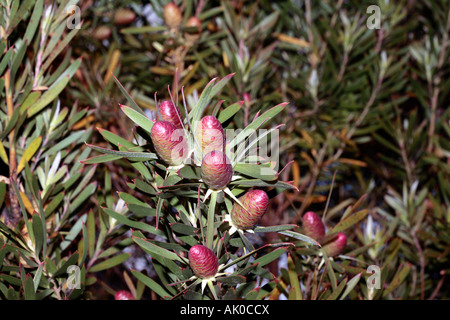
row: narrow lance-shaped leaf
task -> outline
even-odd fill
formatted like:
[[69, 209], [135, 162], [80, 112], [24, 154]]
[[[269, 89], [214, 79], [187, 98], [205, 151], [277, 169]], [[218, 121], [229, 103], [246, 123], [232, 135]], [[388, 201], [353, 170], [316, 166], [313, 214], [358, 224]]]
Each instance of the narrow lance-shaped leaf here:
[[34, 139], [29, 145], [22, 156], [22, 157], [17, 167], [17, 173], [19, 173], [24, 169], [25, 165], [25, 163], [29, 162], [36, 152], [41, 144], [42, 140], [42, 136], [39, 136]]
[[41, 97], [32, 107], [28, 109], [28, 116], [30, 117], [41, 111], [45, 107], [58, 96], [61, 92], [67, 85], [69, 81], [75, 73], [79, 67], [81, 63], [81, 59], [77, 59], [75, 62], [70, 65], [67, 69], [49, 88]]

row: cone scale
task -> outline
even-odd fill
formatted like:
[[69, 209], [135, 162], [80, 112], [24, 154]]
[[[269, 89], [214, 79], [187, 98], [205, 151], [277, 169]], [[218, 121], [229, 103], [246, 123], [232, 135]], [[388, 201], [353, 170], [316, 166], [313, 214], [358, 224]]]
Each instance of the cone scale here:
[[238, 228], [244, 230], [253, 228], [257, 224], [259, 220], [265, 213], [268, 207], [269, 201], [268, 195], [262, 190], [257, 189], [246, 192], [243, 196], [238, 199], [244, 207], [237, 203], [234, 204], [230, 215], [233, 225]]
[[198, 277], [203, 278], [207, 278], [215, 276], [218, 270], [219, 266], [218, 259], [212, 250], [202, 245], [195, 245], [189, 249], [189, 263], [193, 271]]

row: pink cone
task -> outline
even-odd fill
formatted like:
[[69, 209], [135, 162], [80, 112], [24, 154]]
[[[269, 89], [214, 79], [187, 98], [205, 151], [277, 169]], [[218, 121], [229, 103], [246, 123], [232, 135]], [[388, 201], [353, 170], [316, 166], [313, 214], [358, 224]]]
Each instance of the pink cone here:
[[196, 139], [200, 145], [203, 155], [215, 150], [224, 151], [225, 143], [225, 138], [222, 126], [218, 119], [211, 115], [209, 115], [202, 118], [198, 124], [195, 131]]
[[184, 127], [180, 110], [169, 100], [164, 100], [160, 103], [159, 107], [159, 111], [161, 118], [162, 121], [167, 121], [171, 123], [176, 127], [174, 128], [180, 129], [184, 128]]
[[172, 123], [165, 121], [157, 121], [153, 126], [151, 132], [151, 138], [157, 154], [158, 154], [161, 159], [170, 165], [178, 165], [182, 164], [184, 160], [188, 155], [187, 139], [184, 134], [184, 129], [176, 129]]
[[269, 204], [269, 200], [268, 196], [265, 191], [257, 189], [249, 191], [239, 198], [239, 201], [244, 205], [245, 209], [238, 203], [235, 203], [232, 208], [231, 214], [230, 214], [233, 224], [237, 227], [244, 230], [253, 228], [257, 224], [259, 220], [265, 213], [267, 209]]
[[325, 236], [325, 227], [321, 219], [318, 215], [311, 211], [308, 212], [303, 215], [303, 230], [305, 235], [316, 240], [316, 241], [320, 242], [322, 241], [324, 236]]
[[189, 249], [189, 263], [193, 271], [198, 277], [205, 278], [214, 276], [217, 272], [219, 266], [218, 259], [214, 252], [208, 248], [202, 245], [195, 245]]
[[131, 293], [131, 292], [124, 290], [119, 290], [121, 291], [117, 291], [114, 297], [116, 301], [117, 300], [136, 300], [136, 299]]
[[347, 238], [345, 234], [340, 232], [336, 236], [336, 237], [322, 247], [322, 248], [329, 258], [330, 257], [336, 256], [342, 253], [346, 246], [347, 242]]
[[214, 150], [205, 155], [202, 161], [201, 168], [201, 175], [203, 180], [208, 187], [212, 189], [219, 190], [224, 189], [232, 179], [233, 170], [232, 167], [231, 162], [228, 158], [222, 151]]

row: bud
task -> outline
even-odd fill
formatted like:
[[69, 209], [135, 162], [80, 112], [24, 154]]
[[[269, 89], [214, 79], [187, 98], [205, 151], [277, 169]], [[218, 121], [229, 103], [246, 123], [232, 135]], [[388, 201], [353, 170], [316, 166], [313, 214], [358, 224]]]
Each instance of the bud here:
[[318, 215], [311, 211], [304, 214], [303, 219], [303, 230], [305, 234], [309, 237], [314, 239], [320, 242], [322, 241], [325, 234], [325, 227], [322, 221]]
[[203, 155], [204, 155], [214, 150], [224, 151], [225, 139], [221, 123], [217, 119], [217, 118], [211, 115], [209, 115], [202, 118], [200, 122], [198, 123], [195, 134], [196, 134], [196, 139], [201, 145], [201, 150]]
[[193, 16], [194, 17], [189, 18], [185, 26], [188, 27], [196, 28], [196, 30], [194, 31], [189, 32], [185, 32], [185, 39], [188, 41], [193, 42], [197, 41], [200, 37], [201, 32], [202, 30], [202, 26], [201, 22], [197, 17]]
[[268, 195], [263, 190], [255, 189], [250, 191], [249, 191], [239, 198], [239, 200], [245, 208], [243, 208], [240, 204], [236, 203], [233, 205], [232, 210], [230, 215], [233, 225], [243, 230], [250, 229], [255, 226], [258, 221], [265, 213], [268, 207], [269, 201]]
[[124, 290], [119, 290], [121, 291], [117, 291], [114, 297], [116, 301], [117, 300], [136, 300], [135, 298], [131, 293], [131, 292]]
[[96, 39], [101, 41], [106, 39], [110, 37], [112, 32], [110, 28], [107, 26], [98, 26], [93, 32], [93, 37]]
[[206, 278], [214, 276], [217, 272], [219, 266], [218, 259], [212, 250], [202, 245], [195, 245], [189, 249], [189, 263], [193, 271], [197, 276], [202, 278]]
[[164, 100], [160, 103], [159, 108], [159, 110], [161, 118], [161, 120], [170, 122], [174, 125], [176, 129], [180, 129], [184, 128], [180, 111], [179, 110], [170, 100]]
[[163, 17], [165, 23], [168, 27], [172, 28], [176, 28], [181, 25], [182, 20], [182, 16], [181, 12], [179, 8], [175, 3], [171, 2], [164, 6]]
[[188, 153], [187, 147], [187, 143], [186, 139], [184, 135], [184, 131], [180, 129], [176, 129], [174, 125], [167, 121], [157, 121], [153, 126], [151, 132], [151, 138], [157, 154], [159, 155], [161, 159], [170, 165], [178, 165], [182, 164]]
[[346, 246], [347, 242], [347, 238], [345, 234], [340, 232], [332, 240], [322, 247], [322, 248], [328, 257], [332, 257], [338, 255], [343, 251]]
[[116, 10], [114, 14], [114, 20], [115, 24], [120, 25], [127, 25], [134, 21], [136, 17], [136, 15], [134, 11], [128, 9], [122, 8], [117, 10]]
[[201, 175], [203, 180], [208, 187], [212, 189], [219, 190], [224, 189], [232, 179], [233, 170], [230, 161], [226, 155], [223, 152], [216, 150], [210, 152], [203, 158], [201, 166]]

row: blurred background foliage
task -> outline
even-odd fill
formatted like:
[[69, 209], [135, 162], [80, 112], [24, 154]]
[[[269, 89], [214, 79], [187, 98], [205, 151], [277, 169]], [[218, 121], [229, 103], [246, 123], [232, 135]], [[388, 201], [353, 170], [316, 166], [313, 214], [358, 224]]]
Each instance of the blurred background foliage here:
[[[210, 79], [235, 74], [220, 94], [224, 106], [241, 100], [242, 108], [227, 124], [229, 128], [245, 127], [256, 115], [284, 101], [290, 104], [276, 119], [280, 124], [280, 168], [283, 181], [291, 180], [298, 189], [286, 191], [272, 199], [270, 209], [263, 218], [262, 225], [293, 223], [301, 226], [303, 213], [314, 210], [331, 230], [353, 208], [365, 208], [346, 230], [348, 242], [344, 255], [321, 264], [307, 249], [294, 249], [267, 266], [279, 281], [265, 297], [272, 299], [449, 299], [448, 285], [450, 242], [450, 150], [449, 65], [450, 3], [444, 0], [358, 1], [222, 1], [184, 0], [175, 2], [181, 13], [180, 26], [170, 27], [176, 17], [163, 14], [167, 1], [66, 0], [54, 1], [1, 1], [0, 35], [0, 209], [0, 298], [5, 299], [69, 298], [111, 299], [117, 290], [130, 290], [136, 298], [159, 299], [153, 290], [131, 275], [130, 269], [141, 271], [158, 281], [149, 259], [131, 240], [128, 227], [120, 225], [103, 211], [105, 207], [123, 213], [128, 208], [119, 196], [140, 173], [125, 159], [90, 166], [79, 163], [92, 152], [82, 142], [108, 147], [102, 136], [103, 128], [129, 141], [136, 137], [129, 119], [120, 115], [120, 105], [128, 102], [114, 80], [113, 74], [150, 118], [156, 113], [155, 100], [170, 99], [168, 89], [179, 103], [182, 87], [189, 105], [193, 105]], [[381, 267], [382, 290], [368, 290], [365, 281], [369, 264]], [[67, 266], [74, 264], [80, 266], [83, 279], [81, 289], [67, 289]], [[71, 30], [65, 26], [71, 12], [62, 10], [70, 5], [78, 5], [82, 26]], [[380, 29], [369, 29], [366, 24], [372, 13], [366, 9], [375, 4], [381, 9]], [[279, 235], [268, 233], [259, 242], [279, 242]], [[136, 191], [134, 197], [146, 202], [146, 196]]]

